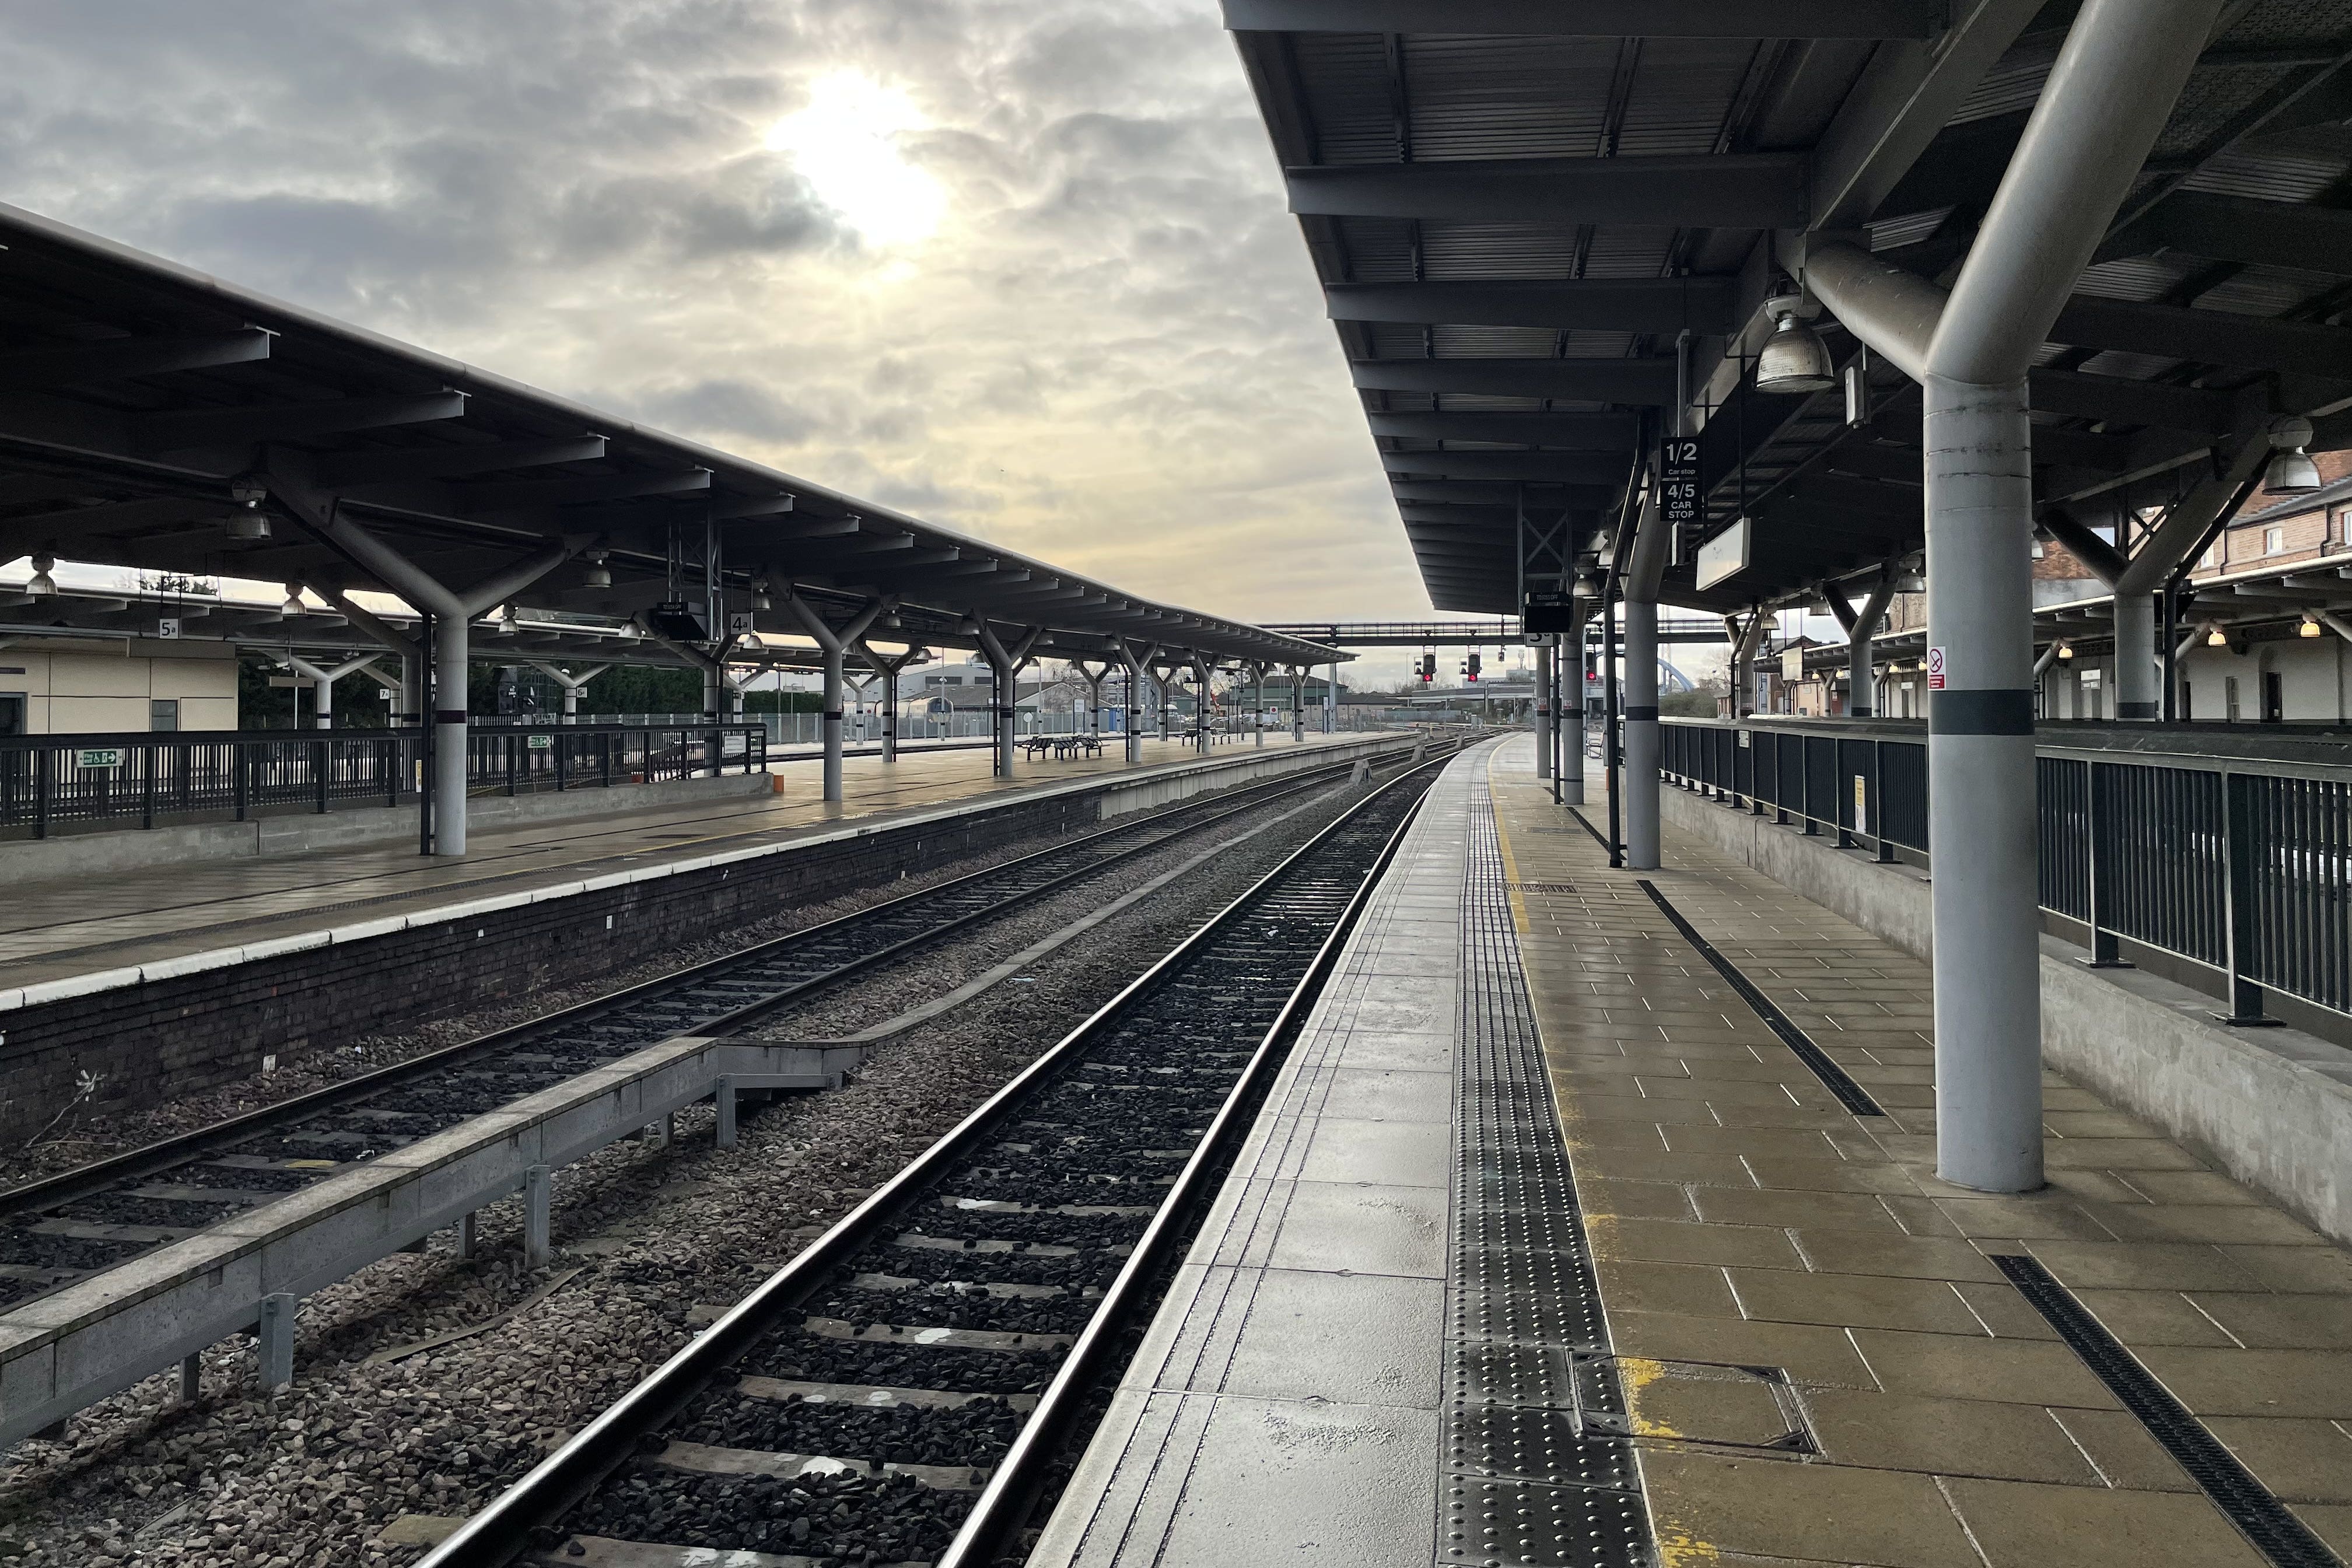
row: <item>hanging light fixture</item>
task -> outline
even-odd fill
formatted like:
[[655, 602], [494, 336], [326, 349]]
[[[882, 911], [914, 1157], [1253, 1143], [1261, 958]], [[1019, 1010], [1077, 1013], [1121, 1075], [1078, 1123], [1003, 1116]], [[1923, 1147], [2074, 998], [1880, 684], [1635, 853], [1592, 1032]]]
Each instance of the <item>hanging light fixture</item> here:
[[2268, 494], [2299, 494], [2319, 489], [2322, 481], [2315, 464], [2305, 449], [2315, 435], [2310, 420], [2300, 416], [2283, 416], [2272, 421], [2267, 435], [2273, 452], [2265, 469], [2263, 489]]
[[773, 607], [772, 595], [770, 592], [768, 579], [763, 575], [754, 578], [752, 584], [753, 593], [752, 603], [754, 610], [768, 610]]
[[2298, 632], [2299, 637], [2305, 638], [2317, 638], [2323, 635], [2323, 628], [2315, 614], [2306, 611], [2302, 617]]
[[2070, 642], [2062, 641], [2059, 645], [2057, 651], [2057, 658], [2062, 660], [2072, 660], [2075, 656], [2075, 652]]
[[231, 482], [230, 492], [236, 509], [225, 519], [226, 531], [230, 540], [243, 542], [263, 541], [272, 537], [270, 520], [261, 508], [268, 495], [267, 486], [257, 480], [241, 478]]
[[2222, 629], [2217, 626], [2210, 629], [2206, 641], [2206, 646], [2215, 647], [2227, 647], [2228, 638]]
[[30, 563], [35, 572], [26, 584], [25, 591], [28, 596], [53, 596], [58, 593], [57, 585], [51, 574], [55, 563], [52, 556], [45, 552], [33, 557]]
[[300, 595], [302, 592], [299, 584], [283, 584], [287, 596], [277, 611], [280, 619], [285, 619], [299, 616], [308, 613]]
[[502, 606], [495, 630], [498, 636], [513, 636], [520, 628], [520, 618], [518, 606], [510, 602]]
[[1758, 391], [1774, 394], [1811, 394], [1829, 390], [1839, 384], [1828, 351], [1805, 317], [1818, 312], [1818, 306], [1807, 310], [1808, 300], [1799, 292], [1791, 291], [1775, 294], [1764, 302], [1764, 310], [1776, 324], [1757, 359], [1756, 384]]
[[600, 549], [587, 552], [585, 557], [587, 563], [583, 581], [584, 586], [598, 589], [611, 588], [613, 582], [612, 575], [607, 564], [608, 552]]

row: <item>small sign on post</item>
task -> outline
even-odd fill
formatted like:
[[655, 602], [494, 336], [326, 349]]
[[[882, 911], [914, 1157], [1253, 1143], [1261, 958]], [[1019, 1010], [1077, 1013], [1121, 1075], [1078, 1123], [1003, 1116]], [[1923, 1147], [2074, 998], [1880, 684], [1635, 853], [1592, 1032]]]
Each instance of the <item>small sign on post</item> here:
[[728, 636], [731, 637], [746, 637], [755, 634], [755, 618], [752, 612], [730, 612], [727, 616], [726, 627]]
[[1700, 517], [1700, 440], [1694, 437], [1669, 437], [1661, 441], [1659, 454], [1660, 504], [1663, 521], [1671, 528], [1697, 524]]
[[77, 759], [79, 766], [83, 769], [108, 769], [120, 766], [123, 759], [122, 750], [115, 748], [79, 749]]
[[1869, 831], [1867, 824], [1867, 787], [1866, 775], [1857, 773], [1853, 776], [1853, 831], [1859, 835], [1867, 835]]
[[1946, 651], [1942, 647], [1932, 647], [1927, 649], [1927, 689], [1931, 691], [1945, 689], [1947, 667]]

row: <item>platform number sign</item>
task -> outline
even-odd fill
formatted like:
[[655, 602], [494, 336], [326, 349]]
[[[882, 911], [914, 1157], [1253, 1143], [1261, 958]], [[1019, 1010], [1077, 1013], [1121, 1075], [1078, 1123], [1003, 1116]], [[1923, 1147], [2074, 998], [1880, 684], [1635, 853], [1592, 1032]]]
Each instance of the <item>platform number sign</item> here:
[[755, 635], [756, 626], [754, 615], [751, 612], [730, 612], [727, 616], [727, 634], [731, 638], [748, 637]]
[[181, 635], [181, 621], [175, 617], [161, 617], [158, 622], [157, 637], [161, 640], [177, 640]]
[[1661, 441], [1659, 458], [1660, 498], [1663, 520], [1669, 527], [1697, 523], [1701, 513], [1699, 438], [1689, 437], [1672, 437]]

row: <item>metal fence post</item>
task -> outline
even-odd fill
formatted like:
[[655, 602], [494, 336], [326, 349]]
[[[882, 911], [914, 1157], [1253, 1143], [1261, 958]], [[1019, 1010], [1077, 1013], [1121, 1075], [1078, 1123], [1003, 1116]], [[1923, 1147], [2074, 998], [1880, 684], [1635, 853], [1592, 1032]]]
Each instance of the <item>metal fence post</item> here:
[[1873, 739], [1869, 787], [1871, 808], [1876, 819], [1875, 858], [1882, 863], [1893, 863], [1896, 858], [1893, 843], [1887, 832], [1887, 799], [1885, 791], [1884, 766], [1885, 744], [1883, 740]]
[[2094, 761], [2085, 763], [2085, 815], [2088, 921], [2090, 955], [2080, 962], [2094, 969], [2127, 968], [2135, 966], [2120, 959], [2116, 934], [2107, 922], [2108, 873], [2106, 816], [2102, 805], [2103, 765]]
[[1811, 790], [1812, 772], [1811, 762], [1813, 737], [1799, 736], [1797, 748], [1799, 763], [1800, 804], [1799, 809], [1804, 836], [1820, 836], [1820, 822]]
[[50, 816], [55, 769], [52, 749], [43, 746], [35, 752], [35, 838], [43, 840], [47, 837]]
[[2281, 1021], [2264, 1016], [2262, 986], [2246, 976], [2254, 952], [2257, 925], [2255, 874], [2257, 849], [2250, 777], [2222, 771], [2228, 994], [2230, 1012], [2211, 1015], [2218, 1022], [2233, 1026], [2274, 1026]]
[[314, 771], [314, 809], [317, 814], [325, 815], [329, 809], [330, 780], [331, 763], [331, 742], [324, 741], [313, 742], [311, 749]]
[[235, 821], [247, 820], [250, 789], [248, 771], [252, 748], [241, 742], [231, 742], [231, 747]]
[[152, 829], [154, 822], [156, 784], [155, 773], [162, 748], [150, 743], [140, 749], [142, 773], [142, 829]]

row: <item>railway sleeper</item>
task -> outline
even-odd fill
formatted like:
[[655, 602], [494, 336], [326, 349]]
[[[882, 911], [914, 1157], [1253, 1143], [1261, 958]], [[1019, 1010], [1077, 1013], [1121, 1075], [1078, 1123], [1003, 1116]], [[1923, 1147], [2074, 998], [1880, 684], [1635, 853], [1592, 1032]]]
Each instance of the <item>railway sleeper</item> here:
[[877, 1475], [903, 1477], [929, 1489], [976, 1492], [986, 1481], [988, 1471], [967, 1467], [910, 1464], [721, 1447], [673, 1439], [664, 1442], [647, 1456], [664, 1468], [712, 1475], [762, 1476], [791, 1480], [812, 1476]]
[[[811, 1316], [803, 1321], [803, 1331], [820, 1338], [989, 1351], [1066, 1350], [1075, 1340], [1074, 1333], [961, 1329], [940, 1325], [875, 1322], [858, 1323], [843, 1318]], [[711, 1321], [726, 1308], [718, 1307]]]
[[933, 1390], [870, 1384], [835, 1384], [745, 1375], [735, 1385], [736, 1392], [748, 1398], [781, 1404], [794, 1402], [858, 1408], [894, 1408], [957, 1409], [984, 1401], [997, 1401], [1016, 1411], [1034, 1410], [1038, 1396], [1028, 1393], [999, 1394]]
[[[680, 1546], [584, 1535], [567, 1536], [560, 1549], [536, 1552], [521, 1560], [536, 1568], [815, 1568], [838, 1557], [737, 1549]], [[869, 1568], [931, 1568], [930, 1559], [893, 1563], [875, 1563]]]
[[[862, 1271], [846, 1281], [850, 1288], [876, 1293], [921, 1291], [935, 1295], [969, 1295], [976, 1291], [996, 1300], [1060, 1300], [1074, 1294], [1066, 1287], [1024, 1283], [949, 1279], [935, 1280]], [[1101, 1293], [1098, 1289], [1087, 1288], [1076, 1293], [1085, 1299], [1097, 1299]]]

